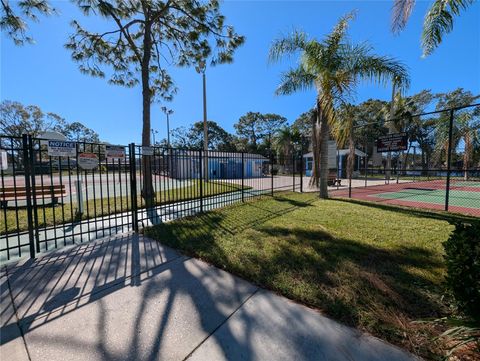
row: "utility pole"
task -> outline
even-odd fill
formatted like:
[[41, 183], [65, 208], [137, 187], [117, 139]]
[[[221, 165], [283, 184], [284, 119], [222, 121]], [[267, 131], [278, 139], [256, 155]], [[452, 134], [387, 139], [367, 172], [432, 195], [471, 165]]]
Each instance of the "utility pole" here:
[[203, 90], [203, 124], [204, 138], [203, 147], [204, 153], [203, 157], [204, 165], [204, 180], [207, 181], [208, 179], [208, 138], [207, 115], [207, 111], [206, 88], [206, 65], [205, 61], [200, 61], [196, 69], [198, 73], [202, 74]]
[[[392, 81], [392, 96], [391, 100], [389, 120], [388, 125], [388, 130], [389, 134], [393, 133], [393, 126], [392, 121], [394, 117], [395, 105], [396, 84], [396, 80], [395, 77]], [[391, 151], [389, 151], [387, 155], [387, 161], [386, 165], [385, 180], [389, 182], [391, 175]]]
[[169, 115], [173, 114], [173, 110], [169, 109], [166, 109], [168, 108], [164, 106], [160, 109], [165, 113], [167, 121], [167, 144], [168, 168], [168, 172], [169, 176], [171, 175], [172, 171], [172, 164], [171, 160], [172, 156], [170, 141], [170, 130], [169, 119]]

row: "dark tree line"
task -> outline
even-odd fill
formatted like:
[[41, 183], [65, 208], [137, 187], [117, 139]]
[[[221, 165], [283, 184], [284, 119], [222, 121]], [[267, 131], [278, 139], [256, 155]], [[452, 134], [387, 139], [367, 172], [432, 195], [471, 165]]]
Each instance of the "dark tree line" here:
[[99, 142], [99, 136], [97, 132], [78, 121], [70, 122], [66, 120], [61, 116], [51, 112], [45, 112], [39, 107], [35, 105], [30, 105], [26, 106], [18, 102], [5, 100], [0, 103], [0, 134], [20, 137], [24, 134], [29, 134], [35, 137], [39, 137], [43, 132], [50, 131], [54, 131], [62, 134], [69, 140], [91, 142]]

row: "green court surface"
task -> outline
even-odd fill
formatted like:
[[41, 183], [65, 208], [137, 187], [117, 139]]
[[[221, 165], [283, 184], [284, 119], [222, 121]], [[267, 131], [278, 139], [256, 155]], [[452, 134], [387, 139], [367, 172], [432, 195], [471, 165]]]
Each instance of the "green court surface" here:
[[[370, 195], [373, 197], [411, 202], [417, 202], [435, 204], [445, 204], [445, 197], [446, 191], [444, 190], [409, 189], [404, 189], [399, 191], [374, 194]], [[468, 208], [480, 209], [480, 192], [474, 192], [455, 190], [451, 190], [449, 197], [449, 205]]]
[[452, 186], [463, 187], [471, 187], [480, 188], [480, 182], [472, 181], [457, 181], [452, 183]]

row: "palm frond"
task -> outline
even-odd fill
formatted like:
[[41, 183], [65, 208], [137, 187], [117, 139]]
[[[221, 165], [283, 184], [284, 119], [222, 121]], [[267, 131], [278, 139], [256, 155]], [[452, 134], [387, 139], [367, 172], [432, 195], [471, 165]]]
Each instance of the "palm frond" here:
[[345, 38], [347, 34], [348, 26], [350, 21], [354, 19], [356, 15], [356, 11], [351, 11], [353, 12], [348, 13], [342, 17], [341, 17], [331, 33], [327, 36], [324, 42], [326, 44], [328, 53], [332, 54], [336, 53], [339, 46]]
[[404, 29], [412, 12], [413, 8], [415, 4], [415, 0], [395, 0], [394, 2], [392, 14], [392, 23], [391, 25], [393, 34], [397, 34]]
[[435, 1], [426, 15], [424, 21], [421, 41], [424, 57], [430, 55], [442, 41], [443, 35], [447, 34], [453, 30], [454, 16], [458, 16], [461, 12], [473, 4], [475, 0], [435, 0]]
[[314, 86], [315, 76], [304, 69], [302, 65], [295, 69], [290, 69], [289, 71], [282, 73], [281, 77], [281, 81], [275, 93], [278, 95], [286, 95], [291, 94], [297, 91], [310, 89]]
[[379, 56], [369, 54], [370, 50], [370, 46], [367, 44], [361, 44], [357, 46], [353, 46], [348, 50], [348, 54], [342, 55], [347, 62], [347, 67], [353, 75], [363, 80], [376, 82], [382, 85], [385, 85], [390, 82], [395, 81], [396, 85], [400, 90], [405, 91], [410, 86], [410, 79], [407, 67], [401, 62], [389, 56]]
[[269, 62], [276, 62], [283, 56], [287, 55], [291, 55], [300, 50], [305, 49], [306, 45], [306, 40], [307, 36], [303, 31], [295, 30], [290, 34], [275, 40], [272, 42], [269, 53]]

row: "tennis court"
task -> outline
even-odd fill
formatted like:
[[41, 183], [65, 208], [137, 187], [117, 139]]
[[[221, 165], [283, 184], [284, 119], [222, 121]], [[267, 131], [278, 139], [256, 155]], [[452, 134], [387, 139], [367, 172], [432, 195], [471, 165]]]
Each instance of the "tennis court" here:
[[[386, 184], [355, 188], [352, 189], [351, 198], [384, 203], [398, 205], [441, 210], [445, 209], [446, 195], [446, 183], [445, 179], [436, 179], [436, 180], [402, 183], [390, 182], [390, 184]], [[449, 194], [449, 210], [455, 212], [476, 216], [480, 216], [480, 180], [467, 181], [458, 179], [452, 179]], [[332, 193], [333, 196], [343, 197], [348, 196], [348, 189], [343, 189]]]

